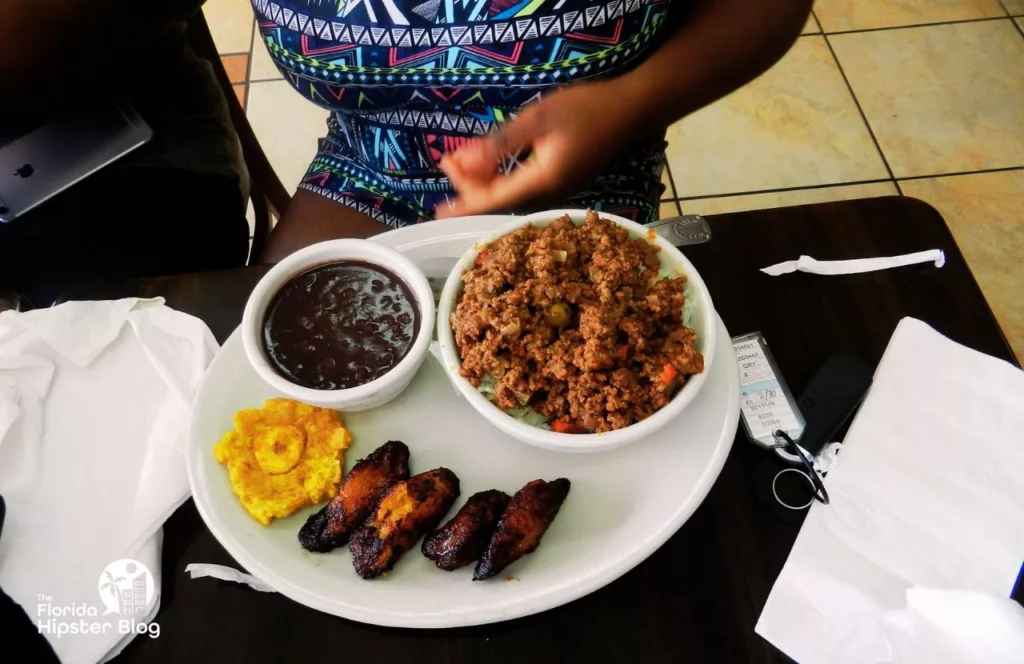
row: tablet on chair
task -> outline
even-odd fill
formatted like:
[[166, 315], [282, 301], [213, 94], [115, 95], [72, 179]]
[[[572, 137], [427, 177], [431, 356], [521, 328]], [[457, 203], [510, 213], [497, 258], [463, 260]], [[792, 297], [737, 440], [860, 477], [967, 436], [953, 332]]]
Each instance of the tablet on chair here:
[[10, 222], [52, 197], [149, 141], [153, 132], [133, 108], [124, 104], [109, 104], [79, 109], [73, 113], [52, 121], [7, 142], [0, 135], [0, 222]]

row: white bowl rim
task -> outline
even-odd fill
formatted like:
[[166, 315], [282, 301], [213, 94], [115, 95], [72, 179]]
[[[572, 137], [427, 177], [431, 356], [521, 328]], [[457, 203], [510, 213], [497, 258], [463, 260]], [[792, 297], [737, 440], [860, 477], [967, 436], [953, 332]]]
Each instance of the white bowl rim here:
[[702, 313], [704, 370], [701, 374], [691, 376], [669, 403], [644, 420], [614, 431], [588, 434], [565, 434], [528, 425], [507, 414], [487, 399], [465, 379], [457, 374], [461, 362], [448, 321], [454, 309], [455, 298], [461, 287], [461, 274], [472, 265], [483, 246], [527, 224], [542, 222], [550, 223], [566, 215], [576, 221], [584, 220], [588, 210], [565, 209], [545, 211], [515, 218], [475, 242], [460, 258], [447, 279], [439, 301], [436, 321], [438, 338], [443, 367], [454, 385], [476, 410], [496, 426], [524, 442], [549, 450], [571, 452], [605, 451], [641, 440], [668, 423], [683, 411], [696, 396], [707, 380], [717, 344], [717, 318], [705, 283], [693, 265], [675, 246], [643, 225], [613, 214], [596, 211], [600, 217], [613, 222], [657, 245], [663, 254], [668, 252], [672, 262], [679, 265], [700, 301], [698, 306]]
[[[377, 396], [419, 366], [420, 361], [429, 349], [436, 316], [433, 294], [426, 277], [413, 261], [400, 252], [371, 240], [348, 238], [320, 242], [303, 248], [280, 261], [262, 277], [248, 299], [244, 310], [241, 328], [244, 349], [250, 363], [263, 380], [277, 390], [297, 400], [310, 403], [357, 404]], [[383, 375], [371, 381], [355, 387], [335, 390], [320, 390], [296, 384], [279, 374], [271, 365], [266, 356], [262, 341], [262, 332], [266, 310], [274, 296], [290, 280], [313, 268], [346, 260], [363, 261], [388, 270], [404, 281], [414, 296], [420, 317], [420, 326], [412, 346], [400, 362]]]

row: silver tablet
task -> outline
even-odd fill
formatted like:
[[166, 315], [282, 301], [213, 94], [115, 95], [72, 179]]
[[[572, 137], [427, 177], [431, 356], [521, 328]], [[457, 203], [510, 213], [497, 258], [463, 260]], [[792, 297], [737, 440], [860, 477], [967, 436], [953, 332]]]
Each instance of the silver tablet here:
[[125, 104], [108, 104], [78, 109], [0, 146], [0, 222], [10, 222], [67, 188], [149, 141], [152, 135], [151, 129], [133, 109]]

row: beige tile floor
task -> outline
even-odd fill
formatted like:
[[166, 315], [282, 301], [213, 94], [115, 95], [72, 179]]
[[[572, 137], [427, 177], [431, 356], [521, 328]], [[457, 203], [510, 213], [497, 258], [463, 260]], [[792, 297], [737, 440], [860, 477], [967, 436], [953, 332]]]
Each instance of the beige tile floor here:
[[[813, 14], [793, 49], [773, 69], [747, 87], [669, 128], [663, 217], [685, 212], [706, 214], [898, 194], [931, 202], [945, 217], [1019, 359], [1024, 360], [1024, 0], [817, 0]], [[248, 0], [208, 0], [203, 10], [256, 133], [286, 186], [298, 183], [324, 129], [326, 113], [303, 101], [285, 84], [261, 44]]]

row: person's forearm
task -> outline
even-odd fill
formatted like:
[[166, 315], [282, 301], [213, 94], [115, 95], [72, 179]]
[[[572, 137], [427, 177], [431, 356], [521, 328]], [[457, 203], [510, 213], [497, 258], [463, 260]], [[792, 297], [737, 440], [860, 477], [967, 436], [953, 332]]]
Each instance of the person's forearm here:
[[354, 209], [315, 193], [299, 188], [282, 217], [275, 227], [268, 245], [258, 261], [265, 263], [273, 263], [306, 246], [323, 241], [341, 238], [366, 238], [386, 231], [387, 227]]
[[774, 64], [787, 52], [801, 32], [812, 7], [812, 0], [698, 0], [688, 21], [653, 54], [633, 71], [609, 82], [615, 98], [629, 100], [626, 134], [630, 140], [647, 136], [653, 130], [659, 132], [669, 125], [751, 81]]

